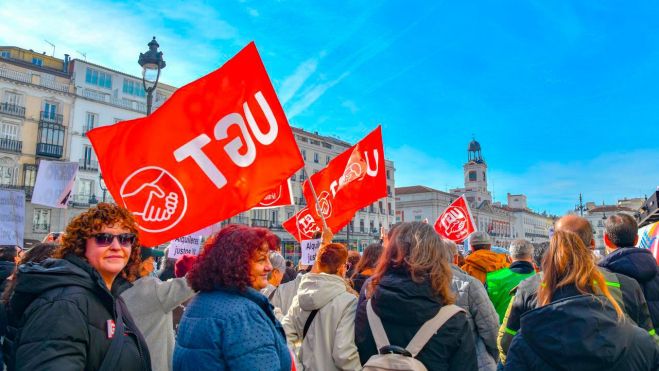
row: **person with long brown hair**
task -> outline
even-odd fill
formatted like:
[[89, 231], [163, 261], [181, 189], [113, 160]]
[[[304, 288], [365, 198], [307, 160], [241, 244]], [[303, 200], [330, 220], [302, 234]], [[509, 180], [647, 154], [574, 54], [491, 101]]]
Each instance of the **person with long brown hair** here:
[[151, 370], [148, 347], [142, 335], [135, 324], [120, 295], [137, 277], [140, 258], [138, 227], [133, 215], [126, 209], [114, 204], [100, 203], [70, 220], [61, 244], [53, 254], [54, 259], [48, 259], [40, 264], [30, 263], [19, 265], [15, 290], [9, 301], [7, 312], [10, 326], [17, 327], [17, 332], [10, 351], [8, 369], [25, 370], [51, 369], [64, 370], [104, 370], [108, 369], [135, 370]]
[[370, 244], [366, 247], [360, 259], [354, 268], [352, 276], [350, 278], [353, 284], [354, 290], [359, 293], [364, 283], [373, 273], [379, 258], [382, 255], [383, 247], [380, 242]]
[[[430, 225], [421, 222], [399, 223], [390, 231], [388, 242], [371, 279], [366, 283], [360, 294], [355, 322], [355, 340], [362, 364], [366, 363], [371, 357], [385, 351], [403, 350], [426, 322], [434, 318], [443, 307], [455, 303], [455, 296], [451, 289], [452, 272], [449, 263], [449, 254], [439, 236]], [[459, 312], [445, 322], [439, 331], [431, 337], [415, 358], [429, 370], [477, 370], [477, 361], [473, 335], [465, 313]], [[390, 349], [378, 349], [368, 320], [367, 307], [369, 303], [373, 311], [381, 321], [390, 344]]]
[[505, 370], [656, 370], [659, 366], [659, 349], [647, 332], [626, 320], [624, 312], [609, 290], [605, 277], [597, 268], [592, 253], [575, 233], [560, 230], [555, 232], [550, 241], [550, 247], [543, 261], [543, 275], [537, 296], [538, 308], [526, 313], [521, 319], [521, 329], [514, 338], [508, 351]]

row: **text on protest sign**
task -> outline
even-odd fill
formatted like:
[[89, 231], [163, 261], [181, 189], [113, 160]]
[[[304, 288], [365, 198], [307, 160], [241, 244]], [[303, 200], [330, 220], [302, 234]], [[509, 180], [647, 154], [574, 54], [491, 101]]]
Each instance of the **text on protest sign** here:
[[313, 265], [316, 259], [317, 254], [321, 244], [321, 239], [315, 239], [311, 240], [303, 240], [301, 243], [301, 264], [306, 265]]
[[108, 189], [116, 201], [133, 212], [141, 230], [140, 239], [145, 246], [152, 246], [183, 236], [257, 206], [268, 194], [303, 166], [303, 160], [287, 120], [254, 44], [250, 44], [218, 70], [177, 90], [163, 105], [150, 116], [94, 129], [87, 134], [93, 144]]
[[168, 248], [168, 258], [178, 259], [181, 256], [185, 254], [193, 255], [195, 256], [199, 254], [202, 242], [202, 236], [185, 236], [183, 237], [179, 237], [172, 241]]
[[[307, 181], [303, 184], [303, 194], [309, 206], [309, 211], [317, 225], [322, 225], [321, 213], [324, 217], [328, 227], [335, 234], [347, 224], [358, 210], [374, 202], [379, 199], [387, 196], [386, 183], [386, 174], [381, 126], [379, 126], [357, 143], [332, 160], [324, 169], [310, 177], [311, 182]], [[311, 190], [310, 183], [314, 187], [318, 200], [318, 206]]]
[[23, 248], [24, 232], [25, 194], [23, 190], [14, 190], [0, 189], [0, 245], [15, 245]]
[[77, 162], [65, 162], [41, 160], [39, 166], [36, 180], [31, 201], [32, 203], [56, 208], [67, 208], [69, 198], [70, 198], [79, 166]]

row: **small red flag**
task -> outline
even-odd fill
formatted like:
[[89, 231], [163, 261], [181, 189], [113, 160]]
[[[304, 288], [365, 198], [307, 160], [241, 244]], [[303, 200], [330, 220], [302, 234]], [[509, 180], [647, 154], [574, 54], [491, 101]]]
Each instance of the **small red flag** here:
[[472, 233], [476, 230], [468, 204], [463, 194], [451, 204], [447, 208], [439, 217], [435, 223], [434, 227], [438, 234], [444, 238], [451, 240], [457, 243], [461, 243]]
[[317, 225], [323, 226], [319, 212], [322, 213], [330, 230], [335, 234], [348, 223], [359, 209], [366, 206], [387, 195], [386, 184], [386, 170], [381, 127], [379, 126], [355, 145], [332, 160], [324, 169], [310, 177], [311, 184], [313, 184], [319, 203], [318, 208], [308, 180], [303, 184], [303, 194], [309, 206], [310, 213]]
[[260, 204], [266, 196], [303, 166], [303, 161], [292, 132], [254, 43], [250, 43], [221, 68], [177, 90], [163, 105], [150, 116], [94, 129], [87, 134], [98, 157], [106, 185], [116, 202], [133, 212], [141, 229], [140, 240], [146, 246], [153, 246], [191, 233]]
[[282, 224], [283, 228], [285, 229], [299, 242], [306, 240], [312, 239], [315, 232], [321, 231], [321, 229], [314, 219], [310, 212], [308, 207], [305, 207]]

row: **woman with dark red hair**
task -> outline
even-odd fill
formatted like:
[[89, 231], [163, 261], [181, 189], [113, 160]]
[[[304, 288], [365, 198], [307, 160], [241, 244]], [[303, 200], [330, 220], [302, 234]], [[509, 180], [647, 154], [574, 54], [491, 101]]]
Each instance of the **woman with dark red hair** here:
[[230, 224], [207, 241], [202, 253], [187, 276], [190, 286], [200, 293], [189, 303], [179, 326], [173, 361], [175, 370], [192, 370], [196, 371], [209, 369], [224, 370], [291, 370], [291, 358], [286, 343], [284, 330], [276, 319], [267, 298], [258, 291], [268, 286], [267, 275], [273, 269], [268, 257], [271, 246], [268, 242], [272, 233], [265, 229]]

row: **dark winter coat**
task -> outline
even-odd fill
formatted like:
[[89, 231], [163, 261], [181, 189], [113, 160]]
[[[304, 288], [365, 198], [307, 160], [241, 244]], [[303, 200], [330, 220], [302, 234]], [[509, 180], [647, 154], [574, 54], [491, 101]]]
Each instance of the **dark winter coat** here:
[[12, 260], [11, 262], [7, 261], [0, 261], [0, 295], [3, 293], [7, 283], [7, 279], [14, 271], [16, 267], [16, 265]]
[[655, 259], [650, 250], [630, 247], [631, 248], [620, 248], [601, 259], [598, 265], [616, 273], [622, 274], [633, 278], [638, 282], [642, 289], [649, 309], [653, 324], [655, 329], [659, 328], [659, 270]]
[[110, 346], [112, 339], [108, 337], [108, 321], [115, 321], [115, 307], [121, 305], [125, 326], [125, 338], [118, 362], [112, 368], [118, 370], [151, 370], [148, 347], [119, 296], [130, 284], [121, 278], [116, 279], [110, 293], [98, 272], [82, 259], [74, 255], [69, 255], [62, 259], [49, 259], [40, 264], [29, 263], [20, 266], [15, 291], [9, 302], [8, 313], [10, 328], [9, 343], [2, 346], [11, 355], [9, 364], [17, 370], [98, 370]]
[[627, 321], [618, 321], [616, 311], [605, 296], [582, 295], [572, 286], [555, 293], [550, 304], [528, 312], [521, 317], [521, 329], [515, 337], [509, 350], [505, 370], [576, 370], [585, 371], [624, 370], [655, 370], [659, 368], [659, 349], [650, 335], [644, 330]]
[[[392, 345], [406, 347], [413, 337], [424, 323], [435, 316], [443, 305], [441, 299], [432, 293], [431, 287], [428, 282], [415, 283], [408, 272], [402, 269], [391, 269], [382, 277], [371, 298], [374, 311], [381, 319], [388, 338]], [[448, 320], [426, 345], [416, 358], [430, 370], [477, 370], [478, 367], [473, 333], [465, 313], [460, 312]], [[361, 363], [365, 364], [371, 356], [377, 354], [377, 349], [366, 315], [365, 287], [360, 294], [355, 321], [355, 342], [358, 348]]]

